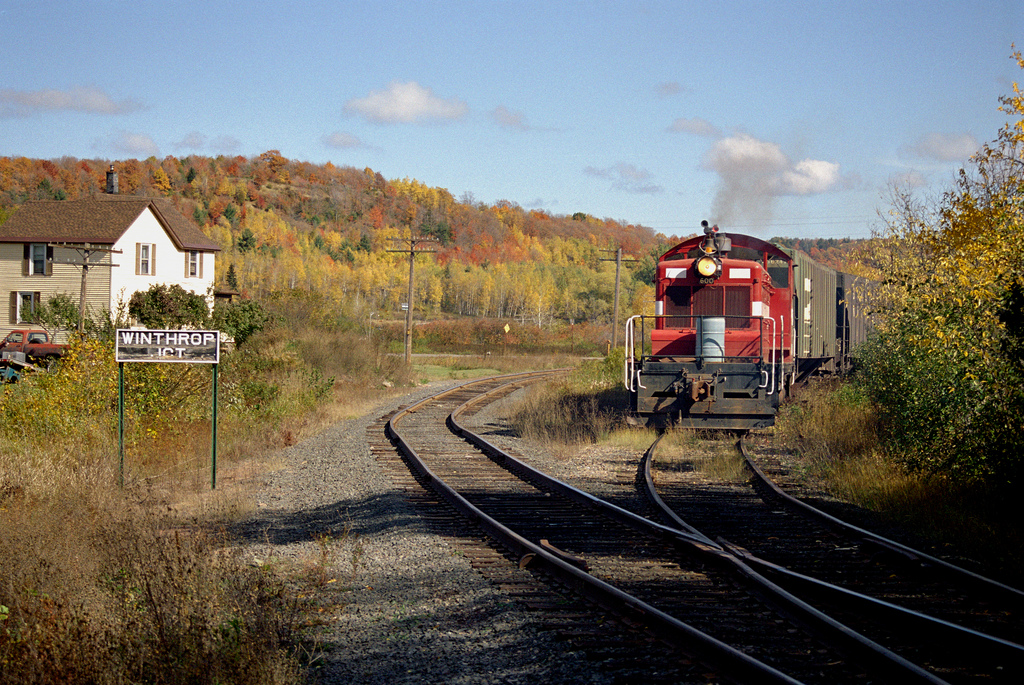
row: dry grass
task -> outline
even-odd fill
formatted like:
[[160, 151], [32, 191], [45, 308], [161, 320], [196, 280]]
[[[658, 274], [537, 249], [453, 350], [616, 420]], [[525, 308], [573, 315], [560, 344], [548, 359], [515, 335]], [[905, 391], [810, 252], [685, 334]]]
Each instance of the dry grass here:
[[111, 683], [136, 682], [253, 683], [300, 683], [300, 668], [285, 649], [292, 629], [288, 596], [279, 582], [258, 569], [239, 564], [225, 538], [198, 525], [187, 526], [133, 503], [146, 493], [93, 484], [86, 492], [69, 486], [58, 496], [31, 502], [17, 492], [0, 503], [0, 516], [5, 534], [0, 537], [0, 558], [5, 559], [0, 577], [0, 602], [6, 609], [0, 628], [0, 683]]
[[[280, 449], [313, 436], [342, 419], [365, 415], [392, 396], [406, 391], [415, 376], [398, 355], [386, 354], [363, 334], [318, 331], [297, 326], [293, 332], [267, 331], [221, 361], [216, 490], [211, 488], [210, 371], [189, 371], [174, 383], [175, 401], [152, 403], [153, 411], [130, 413], [123, 472], [120, 468], [111, 378], [115, 367], [97, 351], [82, 355], [77, 377], [52, 375], [39, 387], [23, 379], [6, 404], [23, 426], [44, 428], [43, 435], [28, 429], [0, 431], [0, 626], [0, 683], [66, 683], [180, 682], [229, 684], [295, 683], [301, 681], [297, 609], [299, 588], [339, 588], [360, 563], [361, 543], [346, 531], [316, 535], [313, 554], [286, 565], [270, 563], [255, 567], [237, 557], [235, 543], [219, 531], [255, 510], [254, 495], [264, 473], [280, 468]], [[495, 359], [450, 357], [444, 361], [448, 376], [570, 365], [565, 357]], [[140, 373], [126, 401], [140, 403], [167, 388], [168, 375]], [[46, 415], [18, 410], [20, 398], [35, 398]], [[97, 385], [85, 392], [62, 379], [92, 379]], [[79, 405], [82, 395], [108, 399]]]
[[[298, 625], [294, 592], [273, 569], [252, 567], [236, 556], [235, 542], [217, 531], [255, 509], [252, 495], [262, 473], [274, 469], [277, 449], [316, 434], [342, 417], [356, 414], [394, 391], [346, 355], [338, 355], [357, 367], [338, 366], [332, 355], [314, 355], [318, 346], [285, 339], [274, 331], [250, 350], [233, 353], [222, 365], [216, 490], [211, 489], [210, 371], [186, 371], [174, 402], [155, 403], [156, 411], [130, 413], [123, 471], [119, 468], [118, 441], [112, 401], [77, 402], [82, 393], [60, 381], [81, 377], [101, 378], [112, 373], [108, 359], [83, 354], [80, 363], [98, 366], [23, 382], [9, 388], [4, 401], [16, 411], [21, 398], [51, 398], [39, 405], [53, 416], [13, 414], [22, 424], [45, 427], [43, 436], [28, 430], [0, 430], [0, 616], [0, 683], [69, 683], [178, 682], [240, 684], [301, 682], [300, 658], [292, 634]], [[168, 385], [157, 373], [144, 374], [125, 400], [140, 405]], [[308, 583], [325, 573], [330, 560], [322, 553], [296, 572]], [[348, 338], [320, 334], [319, 343], [360, 352]]]
[[729, 434], [677, 428], [667, 431], [656, 450], [656, 456], [659, 467], [669, 470], [694, 471], [711, 480], [729, 483], [742, 483], [750, 478], [744, 469], [742, 457], [736, 446], [736, 438]]
[[569, 457], [575, 454], [582, 446], [592, 444], [608, 437], [619, 420], [610, 410], [602, 406], [599, 396], [571, 391], [558, 384], [542, 384], [531, 387], [515, 405], [509, 419], [521, 437], [543, 444], [557, 456]]
[[[634, 439], [622, 418], [627, 399], [617, 380], [617, 366], [600, 362], [585, 362], [566, 377], [556, 381], [532, 386], [510, 411], [509, 421], [521, 437], [544, 444], [555, 456], [571, 457], [583, 446], [609, 440]], [[564, 368], [560, 359], [554, 358], [548, 368]]]

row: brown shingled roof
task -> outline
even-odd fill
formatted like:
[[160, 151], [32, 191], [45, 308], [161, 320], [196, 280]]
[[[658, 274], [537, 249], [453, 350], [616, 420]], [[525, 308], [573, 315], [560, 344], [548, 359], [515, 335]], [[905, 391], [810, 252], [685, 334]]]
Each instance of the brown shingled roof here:
[[108, 244], [114, 244], [148, 206], [179, 248], [186, 250], [219, 251], [219, 247], [166, 199], [113, 195], [95, 195], [89, 198], [70, 201], [31, 201], [24, 204], [4, 223], [0, 225], [0, 242], [54, 242]]

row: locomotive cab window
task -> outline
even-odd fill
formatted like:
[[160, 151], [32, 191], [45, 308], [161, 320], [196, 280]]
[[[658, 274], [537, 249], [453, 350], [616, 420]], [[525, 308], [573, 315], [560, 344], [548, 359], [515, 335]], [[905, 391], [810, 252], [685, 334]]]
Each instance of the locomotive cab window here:
[[696, 324], [694, 318], [703, 316], [726, 317], [726, 328], [731, 329], [747, 328], [751, 325], [750, 312], [750, 286], [740, 285], [726, 286], [712, 285], [692, 287], [688, 286], [669, 286], [665, 287], [664, 312], [667, 317], [665, 325], [670, 328], [695, 328]]
[[789, 288], [789, 265], [787, 261], [774, 257], [770, 257], [767, 261], [767, 271], [771, 277], [773, 286], [777, 288]]

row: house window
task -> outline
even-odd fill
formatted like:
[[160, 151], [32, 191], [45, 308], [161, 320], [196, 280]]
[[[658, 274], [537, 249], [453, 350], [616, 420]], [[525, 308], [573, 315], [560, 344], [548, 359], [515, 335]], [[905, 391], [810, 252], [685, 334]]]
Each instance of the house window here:
[[11, 292], [10, 320], [12, 324], [27, 323], [38, 306], [40, 302], [40, 292], [33, 292], [21, 291], [21, 292]]
[[202, 253], [198, 251], [189, 251], [187, 257], [187, 263], [186, 276], [190, 278], [202, 278]]
[[35, 275], [50, 275], [52, 272], [52, 248], [45, 243], [25, 243], [24, 248], [22, 274], [26, 276]]
[[136, 275], [155, 275], [155, 245], [147, 243], [136, 243]]
[[35, 243], [30, 245], [30, 274], [35, 275], [45, 275], [46, 271], [46, 245], [42, 243]]

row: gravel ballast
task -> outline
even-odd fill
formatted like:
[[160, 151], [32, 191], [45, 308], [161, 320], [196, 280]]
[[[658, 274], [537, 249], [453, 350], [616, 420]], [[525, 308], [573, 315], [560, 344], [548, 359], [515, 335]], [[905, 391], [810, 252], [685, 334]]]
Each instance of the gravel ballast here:
[[470, 566], [469, 561], [424, 522], [371, 455], [366, 429], [381, 415], [454, 384], [436, 383], [380, 405], [363, 417], [340, 422], [316, 437], [286, 449], [281, 456], [282, 467], [267, 476], [257, 493], [257, 512], [241, 526], [246, 555], [255, 563], [275, 568], [301, 581], [301, 596], [315, 658], [309, 681], [320, 683], [467, 683], [605, 682], [586, 662], [585, 656], [547, 631], [540, 631], [534, 614], [511, 600]]

